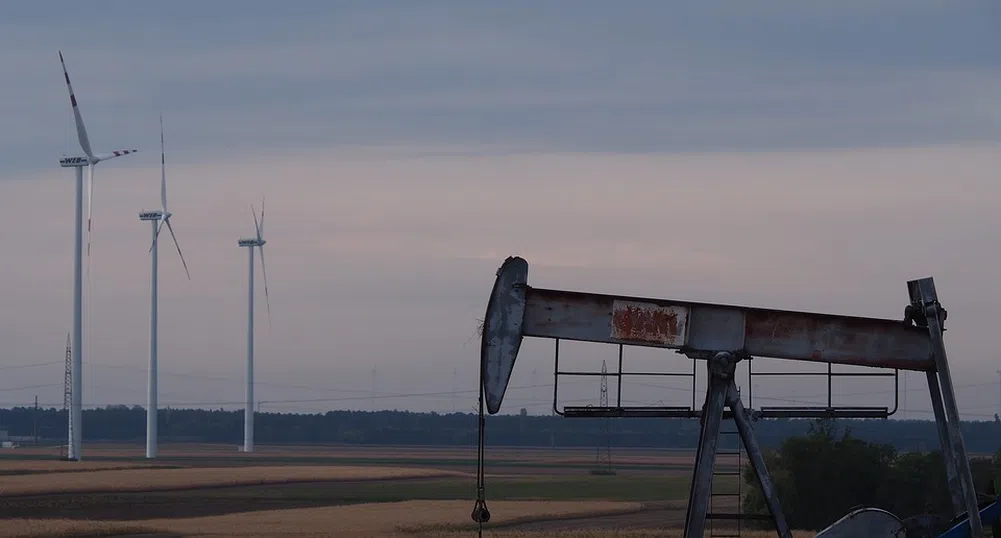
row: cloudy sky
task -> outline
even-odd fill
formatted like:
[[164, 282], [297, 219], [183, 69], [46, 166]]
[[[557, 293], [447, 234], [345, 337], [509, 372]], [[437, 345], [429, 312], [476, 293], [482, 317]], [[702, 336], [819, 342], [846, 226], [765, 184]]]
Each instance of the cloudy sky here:
[[[0, 6], [0, 242], [5, 246], [0, 315], [0, 404], [62, 404], [62, 347], [72, 319], [72, 173], [55, 164], [60, 155], [80, 153], [56, 51], [63, 51], [95, 151], [137, 147], [141, 153], [98, 165], [85, 354], [84, 405], [144, 404], [149, 322], [149, 226], [137, 220], [138, 211], [158, 207], [158, 114], [164, 114], [170, 211], [192, 275], [188, 282], [172, 246], [164, 242], [160, 257], [161, 405], [235, 407], [243, 397], [247, 254], [235, 241], [254, 230], [249, 205], [266, 198], [271, 329], [258, 287], [257, 394], [265, 411], [391, 408], [446, 411], [474, 409], [478, 351], [475, 334], [497, 267], [508, 254], [526, 256], [536, 286], [897, 318], [906, 302], [906, 279], [934, 275], [949, 315], [947, 341], [962, 412], [969, 419], [991, 418], [1001, 404], [996, 325], [1000, 315], [1001, 210], [1001, 8], [991, 1], [689, 2], [359, 2], [100, 2], [82, 11], [75, 2], [39, 0]], [[552, 380], [551, 342], [528, 341], [523, 349], [503, 411], [546, 412]], [[754, 406], [820, 402], [825, 388], [821, 380], [779, 384], [756, 380]], [[692, 399], [684, 382], [626, 382], [626, 402], [677, 405]], [[892, 381], [836, 384], [835, 402], [893, 406]], [[569, 343], [560, 358], [587, 369], [615, 359], [615, 348]], [[673, 354], [636, 350], [626, 360], [634, 368], [690, 371], [691, 363]], [[924, 376], [911, 374], [899, 416], [928, 418]], [[597, 403], [597, 383], [592, 379], [560, 385], [564, 403]]]

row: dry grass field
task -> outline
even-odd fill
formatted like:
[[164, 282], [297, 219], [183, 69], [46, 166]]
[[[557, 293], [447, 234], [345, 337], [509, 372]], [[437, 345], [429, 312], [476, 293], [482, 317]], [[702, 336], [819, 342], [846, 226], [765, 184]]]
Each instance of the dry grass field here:
[[[533, 531], [507, 530], [496, 530], [484, 531], [484, 537], [495, 538], [683, 538], [683, 529], [651, 529], [611, 530], [607, 529], [593, 530]], [[470, 534], [468, 530], [440, 530], [419, 536], [419, 538], [467, 538]], [[776, 533], [768, 531], [741, 531], [740, 538], [774, 538]], [[793, 538], [814, 538], [815, 533], [804, 531], [794, 531], [792, 534]]]
[[430, 478], [468, 475], [459, 472], [429, 469], [384, 467], [292, 466], [281, 467], [248, 466], [220, 468], [162, 468], [102, 470], [70, 473], [61, 472], [38, 475], [22, 475], [6, 477], [0, 483], [0, 497], [15, 495], [32, 495], [60, 493], [113, 492], [139, 492], [249, 485], [314, 482]]
[[[430, 536], [440, 532], [461, 532], [468, 526], [470, 503], [462, 501], [407, 501], [399, 503], [373, 504], [289, 510], [267, 511], [200, 518], [166, 519], [148, 520], [138, 524], [112, 524], [105, 522], [62, 520], [12, 520], [0, 529], [0, 537], [62, 537], [117, 533], [194, 536], [210, 538], [234, 537], [261, 538], [278, 536], [315, 537]], [[493, 522], [503, 524], [578, 516], [595, 516], [627, 513], [641, 509], [641, 503], [611, 502], [578, 502], [562, 501], [536, 502], [498, 501], [492, 506]]]
[[12, 475], [73, 472], [102, 471], [132, 469], [167, 468], [176, 467], [168, 464], [131, 462], [99, 461], [69, 462], [48, 460], [0, 459], [0, 476], [8, 476]]
[[[470, 518], [475, 492], [475, 448], [310, 446], [306, 447], [259, 447], [254, 454], [239, 453], [230, 445], [163, 445], [155, 464], [143, 459], [141, 445], [87, 445], [84, 462], [62, 462], [52, 448], [21, 448], [0, 454], [0, 537], [79, 537], [83, 536], [204, 537], [324, 536], [425, 538], [470, 536], [475, 527]], [[683, 524], [689, 475], [693, 459], [692, 453], [633, 450], [613, 451], [614, 476], [593, 476], [589, 472], [594, 460], [593, 449], [570, 450], [488, 448], [486, 493], [493, 520], [485, 527], [484, 536], [508, 537], [675, 536]], [[733, 501], [717, 510], [734, 511]]]

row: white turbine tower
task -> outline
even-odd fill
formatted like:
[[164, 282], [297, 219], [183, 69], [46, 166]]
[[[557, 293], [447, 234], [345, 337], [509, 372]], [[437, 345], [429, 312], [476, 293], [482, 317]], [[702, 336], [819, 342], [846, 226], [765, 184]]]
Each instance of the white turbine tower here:
[[151, 303], [150, 326], [150, 352], [149, 361], [148, 384], [146, 457], [150, 459], [157, 458], [157, 436], [158, 382], [157, 378], [158, 344], [158, 236], [164, 225], [168, 228], [188, 278], [190, 281], [190, 274], [170, 222], [171, 213], [167, 209], [165, 169], [162, 116], [160, 120], [161, 148], [161, 210], [144, 211], [139, 214], [140, 221], [150, 221], [152, 225], [152, 243], [150, 248], [151, 260]]
[[70, 81], [61, 50], [59, 56], [69, 94], [80, 146], [85, 155], [60, 158], [60, 167], [76, 168], [75, 205], [74, 265], [73, 349], [72, 368], [71, 406], [69, 421], [68, 458], [78, 461], [82, 459], [82, 386], [83, 327], [82, 318], [83, 293], [82, 278], [82, 256], [83, 166], [88, 168], [87, 225], [88, 235], [87, 244], [88, 266], [89, 266], [92, 198], [93, 189], [94, 167], [100, 162], [139, 151], [134, 149], [119, 150], [106, 153], [93, 153], [80, 111]]
[[256, 232], [256, 237], [238, 239], [239, 247], [249, 247], [248, 310], [247, 357], [246, 374], [246, 396], [244, 430], [244, 441], [243, 452], [253, 452], [254, 382], [254, 286], [254, 269], [255, 265], [254, 246], [260, 249], [265, 292], [268, 312], [269, 326], [271, 318], [267, 284], [266, 269], [263, 247], [266, 242], [263, 238], [264, 220], [264, 203], [262, 199], [262, 209], [259, 222], [255, 209], [251, 206]]

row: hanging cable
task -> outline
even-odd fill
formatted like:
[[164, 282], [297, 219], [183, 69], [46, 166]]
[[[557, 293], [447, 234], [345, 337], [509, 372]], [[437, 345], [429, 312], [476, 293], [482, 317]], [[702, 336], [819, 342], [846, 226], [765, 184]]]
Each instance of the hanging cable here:
[[483, 524], [489, 522], [490, 518], [490, 513], [486, 505], [485, 496], [485, 459], [484, 455], [485, 451], [485, 424], [484, 401], [484, 368], [481, 360], [479, 383], [479, 401], [478, 424], [477, 485], [477, 496], [471, 516], [474, 522], [478, 523], [478, 529], [479, 537], [482, 538]]

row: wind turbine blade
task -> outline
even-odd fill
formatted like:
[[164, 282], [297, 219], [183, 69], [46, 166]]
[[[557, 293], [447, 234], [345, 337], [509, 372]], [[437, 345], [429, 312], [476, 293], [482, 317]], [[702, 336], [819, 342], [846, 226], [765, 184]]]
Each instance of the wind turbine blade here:
[[87, 156], [92, 160], [94, 156], [92, 152], [90, 143], [78, 105], [70, 81], [63, 57], [61, 51], [59, 51], [59, 56], [70, 97], [73, 112], [79, 141], [81, 147]]
[[91, 248], [92, 220], [93, 185], [94, 177], [94, 164], [92, 163], [88, 165], [88, 182], [87, 189], [88, 187], [87, 208], [87, 255], [89, 259]]
[[184, 258], [182, 253], [171, 225], [169, 218], [164, 219], [172, 238], [174, 243], [183, 265], [188, 278], [190, 281], [190, 274]]
[[263, 237], [265, 222], [265, 216], [264, 199], [262, 196], [262, 209], [260, 217], [260, 223], [258, 235], [259, 235], [259, 239]]
[[149, 250], [149, 252], [152, 252], [152, 250], [158, 240], [159, 233], [160, 233], [164, 225], [164, 221], [165, 220], [161, 219], [158, 226]]
[[113, 151], [104, 153], [99, 153], [94, 155], [94, 159], [96, 162], [100, 162], [112, 159], [118, 157], [130, 154], [136, 153], [140, 150], [134, 149], [121, 149]]
[[266, 299], [267, 310], [268, 314], [269, 328], [271, 328], [271, 315], [269, 298], [267, 281], [266, 266], [264, 252], [264, 248], [262, 244], [259, 247], [262, 266], [262, 272], [263, 276]]
[[167, 199], [166, 190], [165, 167], [164, 137], [163, 130], [162, 113], [160, 119], [161, 157], [161, 201], [162, 205], [161, 209], [165, 212], [167, 212]]
[[[252, 204], [251, 206], [252, 212], [254, 219], [255, 224], [255, 228], [257, 235], [257, 239], [260, 240], [262, 239], [262, 235], [261, 226], [258, 220], [256, 212]], [[262, 214], [262, 220], [263, 218], [263, 212]]]

